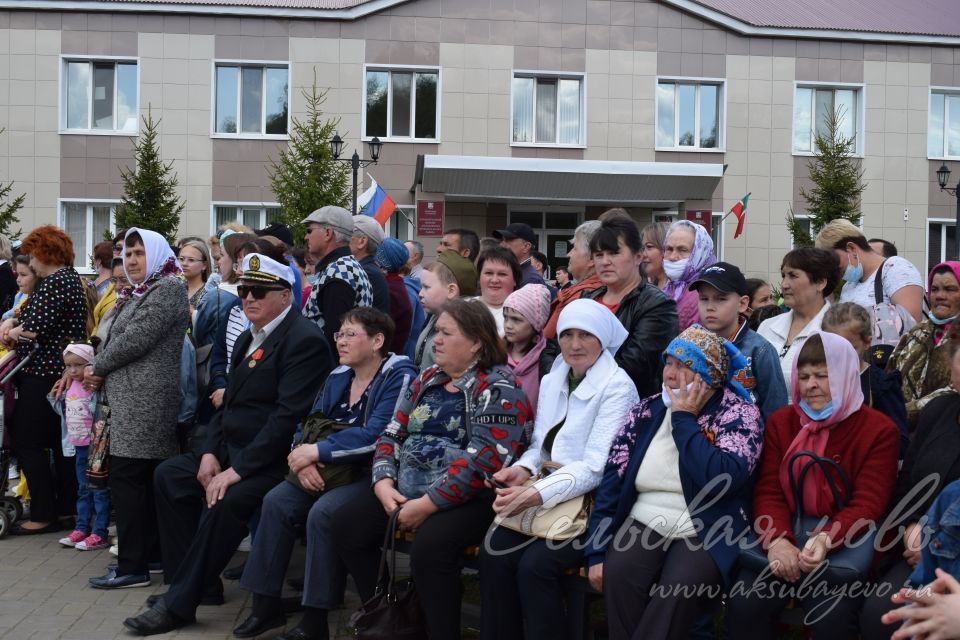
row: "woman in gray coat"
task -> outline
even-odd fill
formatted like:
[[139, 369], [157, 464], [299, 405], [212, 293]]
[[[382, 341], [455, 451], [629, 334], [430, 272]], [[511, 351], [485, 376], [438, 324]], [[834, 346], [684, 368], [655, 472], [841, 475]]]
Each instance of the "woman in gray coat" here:
[[133, 288], [119, 294], [115, 319], [109, 333], [85, 379], [92, 386], [103, 385], [111, 411], [111, 430], [109, 482], [116, 515], [119, 546], [118, 565], [103, 576], [89, 579], [93, 587], [107, 589], [150, 585], [148, 563], [161, 559], [153, 494], [153, 471], [161, 461], [178, 453], [176, 433], [177, 413], [180, 400], [180, 362], [185, 332], [191, 320], [185, 283], [179, 278], [180, 266], [163, 236], [152, 231], [130, 228], [124, 239], [124, 269]]

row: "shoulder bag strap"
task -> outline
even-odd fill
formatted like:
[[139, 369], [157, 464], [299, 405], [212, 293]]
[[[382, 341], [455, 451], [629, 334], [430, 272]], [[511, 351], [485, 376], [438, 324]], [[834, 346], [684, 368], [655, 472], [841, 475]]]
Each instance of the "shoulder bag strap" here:
[[883, 289], [882, 270], [887, 260], [885, 258], [878, 268], [874, 281], [875, 304], [879, 305], [883, 303], [885, 297]]
[[390, 567], [388, 564], [388, 555], [393, 551], [394, 557], [394, 567], [395, 565], [395, 544], [394, 537], [396, 524], [400, 510], [398, 507], [390, 516], [386, 529], [382, 546], [375, 594], [379, 595], [390, 588]]
[[[797, 519], [803, 515], [803, 488], [807, 473], [814, 467], [819, 466], [838, 510], [843, 510], [846, 501], [829, 470], [835, 470], [840, 479], [847, 498], [852, 497], [852, 485], [847, 475], [837, 462], [825, 457], [820, 457], [809, 451], [801, 451], [792, 456], [788, 464], [788, 477], [790, 485], [797, 507]], [[795, 478], [793, 472], [794, 464], [799, 458], [811, 458], [800, 470], [799, 478]]]

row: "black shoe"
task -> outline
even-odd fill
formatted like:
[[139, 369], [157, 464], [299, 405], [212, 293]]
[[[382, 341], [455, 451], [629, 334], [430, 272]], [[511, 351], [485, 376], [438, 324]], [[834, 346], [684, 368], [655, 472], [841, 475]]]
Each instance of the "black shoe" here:
[[245, 562], [236, 566], [225, 569], [221, 574], [224, 579], [233, 581], [234, 580], [238, 580], [242, 577], [245, 566]]
[[280, 635], [275, 637], [274, 640], [329, 640], [329, 634], [321, 635], [310, 635], [299, 627], [295, 627]]
[[17, 535], [22, 536], [46, 534], [59, 531], [61, 529], [59, 521], [55, 520], [39, 528], [26, 528], [21, 525], [23, 524], [16, 524], [12, 526], [9, 532], [9, 535]]
[[122, 623], [126, 628], [139, 635], [146, 636], [155, 635], [171, 631], [193, 623], [194, 619], [183, 619], [169, 611], [161, 600], [154, 607], [135, 617], [128, 618]]
[[252, 638], [260, 635], [271, 629], [285, 626], [286, 622], [286, 617], [282, 614], [267, 619], [251, 615], [237, 627], [232, 631], [235, 638]]
[[304, 588], [304, 577], [300, 577], [298, 578], [288, 578], [286, 581], [287, 586], [295, 591], [299, 592], [303, 592]]

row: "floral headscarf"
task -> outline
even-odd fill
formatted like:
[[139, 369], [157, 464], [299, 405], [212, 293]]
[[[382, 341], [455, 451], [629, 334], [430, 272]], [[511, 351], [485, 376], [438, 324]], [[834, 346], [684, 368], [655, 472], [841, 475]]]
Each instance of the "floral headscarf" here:
[[694, 232], [694, 244], [685, 270], [678, 280], [669, 280], [663, 292], [675, 301], [679, 301], [687, 292], [689, 284], [693, 282], [703, 270], [717, 262], [714, 250], [714, 244], [709, 234], [704, 226], [685, 220], [680, 220], [673, 224], [667, 234], [667, 238], [679, 228], [688, 228]]
[[[935, 273], [947, 271], [953, 274], [960, 284], [960, 262], [954, 261], [946, 261], [938, 264], [931, 269], [928, 274], [927, 287], [927, 294], [929, 297], [932, 287], [932, 283]], [[939, 345], [943, 338], [952, 326], [953, 322], [944, 322], [934, 323], [933, 341], [935, 345]], [[932, 311], [930, 311], [928, 317], [932, 316]]]
[[124, 239], [124, 245], [131, 234], [138, 233], [143, 243], [147, 265], [146, 272], [148, 276], [140, 284], [134, 284], [126, 269], [126, 257], [124, 257], [124, 270], [132, 286], [128, 288], [122, 288], [117, 291], [117, 309], [121, 306], [131, 297], [142, 297], [154, 283], [164, 277], [179, 277], [183, 274], [180, 265], [165, 238], [160, 234], [149, 230], [132, 227], [127, 232]]
[[751, 394], [733, 377], [735, 372], [748, 366], [745, 356], [729, 341], [719, 336], [698, 324], [694, 324], [671, 341], [661, 357], [672, 356], [698, 374], [708, 386], [718, 389], [726, 386], [739, 396], [752, 402]]

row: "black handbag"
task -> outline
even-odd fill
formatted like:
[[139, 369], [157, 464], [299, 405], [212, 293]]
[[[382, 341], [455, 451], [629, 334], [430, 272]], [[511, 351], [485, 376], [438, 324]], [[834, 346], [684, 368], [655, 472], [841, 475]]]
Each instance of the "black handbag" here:
[[419, 598], [410, 580], [397, 584], [391, 578], [392, 572], [396, 567], [396, 541], [395, 537], [400, 509], [396, 509], [391, 516], [386, 531], [382, 548], [377, 586], [374, 595], [367, 601], [350, 617], [350, 623], [354, 630], [354, 637], [358, 640], [425, 640], [429, 638]]
[[[852, 496], [852, 485], [847, 475], [837, 462], [831, 459], [819, 456], [809, 451], [801, 451], [791, 456], [788, 466], [788, 479], [796, 507], [794, 516], [793, 529], [798, 548], [803, 549], [812, 532], [825, 521], [824, 517], [804, 515], [802, 486], [808, 472], [815, 467], [820, 467], [838, 511], [843, 509], [847, 499]], [[873, 561], [877, 528], [872, 527], [855, 541], [845, 542], [844, 546], [829, 553], [825, 561], [826, 565], [821, 575], [831, 583], [842, 584], [864, 579], [869, 571]], [[742, 567], [757, 574], [763, 573], [769, 565], [769, 559], [757, 537], [753, 536], [748, 547], [741, 548], [739, 559]], [[801, 468], [798, 479], [794, 477], [794, 463], [801, 458], [811, 459]], [[831, 474], [830, 469], [835, 472], [843, 486], [843, 494]]]

